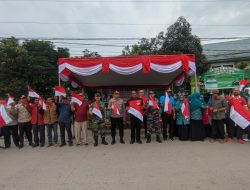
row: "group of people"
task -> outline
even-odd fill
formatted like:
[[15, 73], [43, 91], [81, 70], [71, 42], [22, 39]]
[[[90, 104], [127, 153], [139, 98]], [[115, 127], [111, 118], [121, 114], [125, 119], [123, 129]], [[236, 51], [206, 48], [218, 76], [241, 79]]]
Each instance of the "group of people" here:
[[[88, 128], [91, 128], [94, 142], [94, 146], [98, 146], [100, 136], [102, 145], [109, 145], [105, 138], [106, 134], [107, 114], [106, 110], [110, 110], [111, 145], [116, 144], [116, 130], [118, 127], [119, 133], [119, 142], [124, 145], [124, 128], [125, 124], [130, 123], [131, 134], [130, 139], [130, 144], [138, 143], [142, 145], [141, 134], [141, 128], [144, 127], [145, 133], [146, 143], [150, 143], [152, 138], [153, 133], [155, 133], [157, 142], [160, 143], [169, 139], [173, 141], [176, 135], [180, 140], [202, 141], [209, 136], [211, 144], [218, 139], [222, 144], [226, 141], [230, 143], [235, 136], [240, 144], [244, 144], [243, 137], [244, 131], [241, 127], [236, 125], [229, 115], [230, 111], [231, 101], [236, 100], [248, 110], [246, 99], [240, 96], [240, 89], [234, 89], [232, 94], [225, 97], [219, 94], [218, 90], [212, 91], [212, 94], [205, 94], [201, 96], [198, 92], [186, 97], [182, 93], [177, 97], [172, 96], [171, 89], [165, 89], [165, 95], [161, 96], [159, 100], [155, 98], [155, 93], [149, 90], [148, 97], [146, 97], [143, 90], [136, 91], [132, 89], [130, 98], [125, 102], [120, 96], [119, 91], [115, 91], [107, 106], [101, 99], [101, 93], [95, 93], [94, 101], [90, 103], [86, 101], [83, 93], [81, 103], [71, 102], [68, 97], [61, 97], [59, 102], [50, 97], [46, 99], [46, 110], [40, 103], [38, 98], [35, 98], [33, 103], [29, 102], [26, 96], [22, 95], [18, 103], [12, 102], [4, 108], [12, 121], [1, 128], [1, 132], [4, 137], [5, 148], [9, 148], [11, 144], [11, 136], [16, 147], [21, 148], [24, 146], [24, 139], [27, 138], [30, 146], [35, 147], [41, 147], [45, 146], [45, 129], [47, 129], [48, 142], [47, 146], [58, 146], [62, 147], [66, 145], [65, 130], [67, 133], [67, 142], [69, 146], [73, 146], [73, 136], [75, 136], [75, 146], [88, 145]], [[60, 146], [58, 135], [58, 125], [60, 129]], [[189, 114], [184, 114], [183, 110], [185, 106]], [[74, 129], [72, 133], [72, 125]]]

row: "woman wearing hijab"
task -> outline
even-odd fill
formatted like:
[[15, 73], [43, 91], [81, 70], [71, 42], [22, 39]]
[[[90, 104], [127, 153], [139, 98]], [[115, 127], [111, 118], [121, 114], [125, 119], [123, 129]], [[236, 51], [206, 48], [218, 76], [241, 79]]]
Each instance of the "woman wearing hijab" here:
[[178, 130], [178, 135], [180, 140], [183, 141], [188, 140], [189, 138], [189, 130], [190, 118], [183, 115], [182, 108], [184, 101], [184, 96], [182, 95], [180, 95], [178, 100], [177, 101], [175, 105], [176, 119], [176, 123]]
[[203, 127], [202, 120], [202, 110], [206, 108], [206, 107], [205, 103], [201, 101], [201, 98], [199, 93], [195, 92], [190, 98], [190, 116], [191, 120], [190, 135], [190, 140], [195, 141], [203, 141], [205, 136], [204, 125]]

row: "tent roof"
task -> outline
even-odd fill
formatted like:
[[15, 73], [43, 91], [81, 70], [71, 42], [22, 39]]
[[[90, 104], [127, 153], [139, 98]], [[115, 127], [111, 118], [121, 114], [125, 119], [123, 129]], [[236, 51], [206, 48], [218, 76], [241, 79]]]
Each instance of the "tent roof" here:
[[155, 87], [166, 86], [173, 82], [177, 85], [181, 85], [185, 78], [195, 73], [196, 71], [194, 55], [169, 55], [147, 56], [121, 57], [111, 57], [89, 58], [59, 58], [58, 62], [60, 78], [64, 81], [69, 81], [74, 86], [88, 87], [113, 88], [136, 86], [141, 87]]

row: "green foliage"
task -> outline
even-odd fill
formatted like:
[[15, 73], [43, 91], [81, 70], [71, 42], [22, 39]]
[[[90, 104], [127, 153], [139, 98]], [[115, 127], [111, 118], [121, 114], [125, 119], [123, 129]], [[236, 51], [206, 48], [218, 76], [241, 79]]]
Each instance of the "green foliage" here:
[[130, 46], [132, 47], [126, 46], [122, 52], [123, 55], [148, 55], [177, 54], [194, 54], [196, 57], [196, 61], [197, 71], [199, 74], [204, 72], [208, 70], [208, 66], [204, 63], [205, 61], [205, 57], [202, 53], [202, 48], [200, 40], [197, 36], [193, 35], [192, 32], [191, 26], [184, 17], [179, 17], [177, 21], [167, 29], [166, 33], [160, 32], [155, 38], [147, 39], [143, 39], [137, 44]]
[[57, 59], [60, 57], [69, 57], [69, 50], [64, 48], [58, 48], [56, 51], [52, 42], [42, 41], [36, 40], [24, 41], [22, 44], [18, 42], [18, 40], [13, 37], [11, 38], [7, 38], [0, 41], [0, 83], [0, 96], [3, 97], [9, 92], [12, 96], [18, 97], [22, 94], [27, 94], [27, 86], [29, 85], [36, 91], [41, 95], [47, 95], [52, 93], [54, 87], [58, 82]]

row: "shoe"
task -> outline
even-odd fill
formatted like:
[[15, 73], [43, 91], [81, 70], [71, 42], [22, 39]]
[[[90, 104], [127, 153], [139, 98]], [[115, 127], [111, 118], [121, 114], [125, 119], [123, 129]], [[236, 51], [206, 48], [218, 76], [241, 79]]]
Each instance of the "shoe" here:
[[246, 142], [249, 142], [250, 140], [247, 138], [242, 139]]
[[174, 141], [174, 138], [172, 137], [169, 139], [172, 141]]
[[151, 137], [149, 136], [147, 136], [147, 140], [146, 143], [150, 143], [151, 141]]
[[156, 140], [158, 143], [162, 143], [162, 142], [159, 136], [158, 135]]
[[163, 136], [163, 140], [166, 141], [167, 141], [167, 136]]
[[20, 149], [24, 147], [23, 143], [22, 145], [21, 143], [19, 146]]
[[142, 144], [142, 141], [140, 140], [135, 141], [139, 144]]
[[57, 147], [59, 145], [56, 143], [55, 142], [54, 147]]
[[32, 146], [34, 148], [40, 146], [37, 144], [31, 144], [33, 145], [29, 145]]
[[239, 138], [238, 140], [237, 138], [237, 142], [240, 144], [244, 144], [244, 143], [243, 139]]
[[72, 147], [73, 145], [72, 141], [71, 143], [70, 141], [69, 146]]
[[94, 147], [98, 146], [98, 137], [94, 137]]
[[88, 146], [88, 143], [84, 143], [85, 146]]
[[66, 145], [66, 143], [62, 143], [59, 147], [62, 147]]
[[120, 143], [122, 144], [126, 144], [125, 143], [123, 139], [120, 139]]
[[44, 147], [44, 144], [40, 144], [40, 147]]
[[102, 137], [102, 144], [104, 145], [108, 145], [108, 144], [105, 139], [105, 137]]
[[210, 139], [209, 141], [210, 143], [214, 143], [215, 141], [215, 139]]
[[112, 145], [114, 145], [116, 143], [115, 138], [112, 138], [111, 146]]
[[226, 143], [225, 142], [224, 138], [223, 140], [222, 138], [219, 142], [222, 144]]
[[132, 140], [131, 139], [130, 144], [134, 144], [135, 142], [136, 141]]
[[77, 143], [76, 146], [80, 146], [82, 144]]
[[232, 138], [228, 137], [226, 140], [226, 142], [232, 142]]
[[54, 144], [50, 143], [46, 146], [49, 147], [54, 146], [52, 145]]

